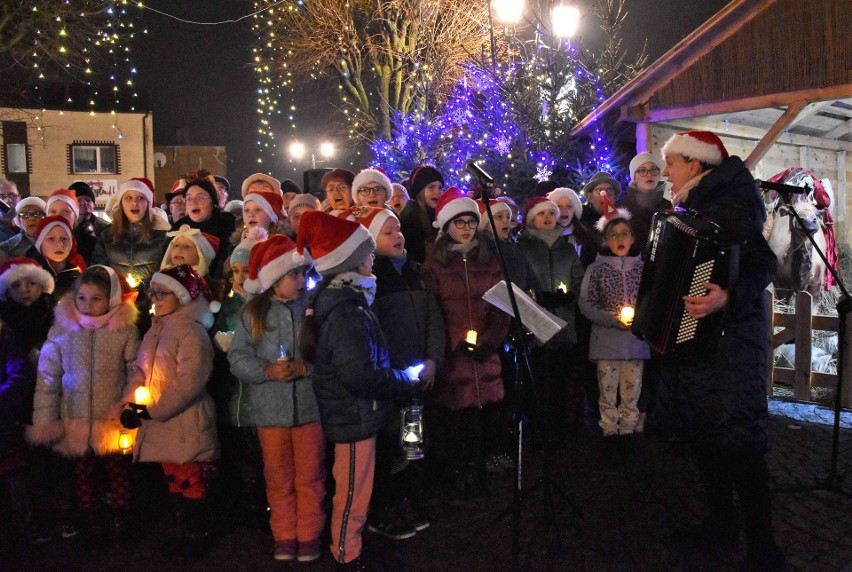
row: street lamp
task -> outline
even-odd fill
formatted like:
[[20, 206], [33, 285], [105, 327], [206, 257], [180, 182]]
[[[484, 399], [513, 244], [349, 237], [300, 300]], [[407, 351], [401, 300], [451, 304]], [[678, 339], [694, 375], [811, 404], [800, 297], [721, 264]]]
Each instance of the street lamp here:
[[305, 144], [298, 142], [293, 142], [289, 147], [289, 153], [294, 159], [301, 160], [305, 153]]
[[[299, 161], [307, 154], [307, 148], [305, 144], [297, 141], [290, 144], [288, 151], [291, 158]], [[334, 156], [336, 150], [334, 144], [328, 142], [324, 142], [319, 145], [319, 153], [324, 159], [318, 162], [326, 161]], [[311, 168], [316, 169], [317, 160], [315, 151], [311, 151]]]
[[516, 24], [520, 21], [523, 14], [524, 6], [524, 0], [493, 0], [493, 6], [498, 20], [503, 23], [508, 24]]
[[576, 7], [562, 4], [553, 7], [551, 14], [551, 24], [554, 36], [562, 38], [570, 38], [575, 34], [581, 16], [579, 11]]
[[329, 159], [334, 156], [335, 152], [335, 147], [332, 143], [328, 142], [323, 142], [320, 146], [320, 153], [325, 159]]

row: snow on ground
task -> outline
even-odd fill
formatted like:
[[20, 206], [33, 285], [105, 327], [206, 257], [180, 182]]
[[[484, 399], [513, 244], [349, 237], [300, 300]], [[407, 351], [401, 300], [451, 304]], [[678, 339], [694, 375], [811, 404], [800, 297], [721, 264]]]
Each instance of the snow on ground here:
[[[786, 401], [770, 398], [768, 402], [769, 413], [773, 415], [781, 415], [797, 421], [829, 425], [833, 425], [834, 421], [834, 410], [825, 406], [807, 403], [801, 403]], [[845, 429], [852, 428], [852, 411], [846, 410], [841, 410], [840, 427]]]

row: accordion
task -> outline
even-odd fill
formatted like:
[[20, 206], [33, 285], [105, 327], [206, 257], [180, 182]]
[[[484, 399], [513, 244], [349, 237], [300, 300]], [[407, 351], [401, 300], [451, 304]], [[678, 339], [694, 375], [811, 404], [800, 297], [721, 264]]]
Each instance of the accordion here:
[[668, 211], [656, 213], [652, 220], [651, 233], [646, 248], [632, 331], [658, 353], [689, 353], [698, 350], [705, 351], [721, 332], [723, 312], [716, 312], [701, 319], [694, 319], [686, 313], [682, 296], [699, 296], [706, 294], [705, 283], [712, 282], [728, 290], [736, 280], [739, 261], [739, 246], [726, 239], [718, 225], [690, 211]]

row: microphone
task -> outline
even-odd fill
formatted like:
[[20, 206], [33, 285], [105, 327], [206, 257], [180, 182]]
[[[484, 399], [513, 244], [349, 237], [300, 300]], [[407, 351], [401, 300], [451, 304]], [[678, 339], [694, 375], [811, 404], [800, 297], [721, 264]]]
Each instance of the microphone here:
[[810, 186], [806, 185], [804, 187], [770, 182], [757, 179], [755, 180], [762, 192], [767, 192], [774, 191], [783, 196], [788, 197], [793, 194], [808, 194], [812, 190]]
[[465, 164], [465, 170], [485, 189], [494, 188], [494, 179], [486, 172], [481, 168], [472, 160], [468, 160]]

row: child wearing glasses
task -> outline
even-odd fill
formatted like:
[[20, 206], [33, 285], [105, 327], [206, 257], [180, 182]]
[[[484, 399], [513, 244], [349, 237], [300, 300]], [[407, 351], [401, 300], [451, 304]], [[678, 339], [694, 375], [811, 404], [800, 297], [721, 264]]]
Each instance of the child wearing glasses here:
[[385, 206], [391, 194], [392, 185], [389, 179], [383, 170], [377, 167], [372, 167], [361, 170], [355, 177], [352, 186], [352, 194], [353, 204], [356, 205], [381, 208]]
[[616, 206], [626, 209], [632, 214], [631, 223], [634, 234], [634, 245], [640, 252], [644, 251], [650, 233], [651, 219], [655, 212], [672, 209], [672, 204], [665, 196], [667, 182], [661, 179], [662, 162], [649, 152], [637, 154], [630, 162], [629, 167], [631, 180], [625, 194], [616, 202]]
[[0, 243], [0, 264], [9, 258], [25, 256], [26, 251], [34, 244], [34, 235], [39, 222], [46, 216], [46, 206], [44, 201], [37, 197], [27, 197], [17, 202], [15, 206], [15, 214], [14, 223], [19, 230], [14, 236]]
[[454, 500], [460, 501], [487, 494], [484, 458], [486, 441], [494, 441], [490, 434], [498, 425], [499, 405], [504, 396], [500, 361], [497, 351], [508, 332], [509, 316], [482, 299], [483, 294], [503, 278], [501, 270], [488, 239], [479, 228], [480, 216], [478, 204], [458, 189], [453, 187], [443, 193], [437, 204], [434, 226], [440, 234], [423, 268], [423, 277], [437, 298], [446, 327], [447, 343], [444, 363], [436, 376], [435, 385], [429, 397], [436, 410], [435, 445], [437, 459], [436, 466], [445, 466], [450, 472]]
[[605, 237], [601, 254], [586, 271], [580, 293], [580, 310], [592, 323], [589, 359], [597, 362], [597, 373], [600, 395], [599, 401], [600, 419], [599, 424], [605, 437], [633, 435], [639, 417], [638, 400], [642, 386], [643, 360], [650, 358], [650, 350], [647, 344], [632, 334], [631, 329], [643, 262], [635, 247], [635, 241], [630, 221], [631, 213], [623, 209], [616, 209], [608, 196], [603, 196], [604, 214], [597, 223], [598, 230]]

